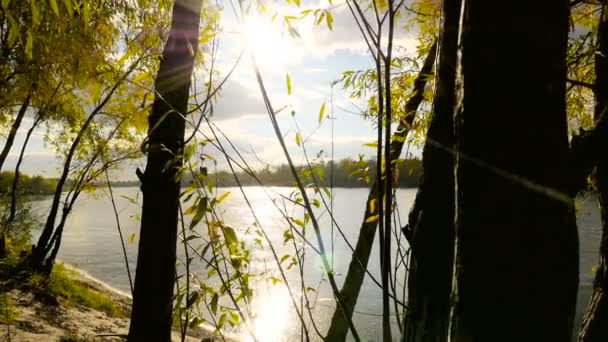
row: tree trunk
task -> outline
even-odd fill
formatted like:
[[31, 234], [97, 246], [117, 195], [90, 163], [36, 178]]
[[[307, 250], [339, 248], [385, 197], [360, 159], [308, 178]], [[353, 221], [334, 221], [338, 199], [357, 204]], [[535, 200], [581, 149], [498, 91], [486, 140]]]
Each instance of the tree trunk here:
[[149, 120], [148, 160], [142, 181], [143, 203], [141, 229], [134, 289], [132, 314], [128, 341], [170, 341], [172, 318], [172, 307], [175, 271], [180, 177], [176, 178], [176, 171], [182, 166], [182, 153], [184, 141], [185, 122], [191, 78], [198, 44], [198, 33], [202, 0], [176, 0], [173, 7], [173, 15], [169, 37], [164, 49], [155, 83], [156, 95]]
[[20, 168], [30, 138], [36, 128], [41, 121], [41, 114], [39, 113], [34, 120], [33, 124], [27, 131], [20, 153], [18, 160], [15, 167], [14, 176], [10, 193], [10, 198], [9, 215], [7, 219], [3, 224], [2, 231], [0, 235], [0, 258], [5, 258], [7, 251], [7, 237], [12, 224], [15, 219], [17, 211], [17, 193], [20, 175]]
[[455, 103], [455, 85], [458, 31], [461, 5], [461, 0], [443, 0], [443, 25], [440, 38], [439, 61], [437, 68], [436, 90], [433, 106], [433, 117], [427, 133], [427, 139], [423, 153], [423, 175], [414, 204], [410, 212], [408, 223], [409, 232], [406, 232], [412, 251], [408, 280], [408, 308], [404, 321], [403, 341], [447, 341], [452, 280], [454, 244], [454, 136], [453, 118]]
[[578, 240], [572, 199], [568, 192], [568, 143], [565, 98], [566, 67], [565, 63], [569, 10], [568, 0], [533, 0], [524, 4], [510, 1], [494, 2], [478, 0], [465, 0], [462, 34], [462, 68], [459, 80], [459, 111], [455, 121], [457, 142], [456, 257], [451, 336], [452, 341], [571, 341], [578, 282]]
[[[342, 302], [342, 309], [338, 306], [333, 313], [331, 324], [326, 336], [326, 341], [345, 341], [349, 327], [347, 317], [351, 319], [365, 275], [377, 228], [378, 220], [368, 222], [369, 218], [377, 214], [377, 212], [372, 212], [370, 203], [376, 200], [378, 183], [380, 178], [376, 177], [368, 195], [365, 208], [365, 212], [358, 239], [340, 294]], [[435, 58], [436, 44], [435, 42], [425, 61], [414, 84], [413, 95], [405, 105], [405, 116], [400, 122], [394, 135], [396, 139], [391, 140], [391, 162], [395, 162], [401, 154], [405, 139], [414, 119], [416, 111], [423, 99], [423, 93], [428, 77], [431, 74]]]
[[20, 167], [23, 161], [24, 155], [31, 136], [38, 125], [41, 121], [42, 117], [42, 113], [39, 113], [34, 120], [33, 124], [28, 130], [25, 137], [20, 153], [17, 163], [16, 163], [10, 196], [11, 199], [9, 213], [9, 217], [5, 225], [6, 225], [5, 229], [8, 230], [10, 225], [15, 218], [17, 209], [17, 191], [19, 182], [20, 172]]
[[0, 154], [0, 172], [2, 171], [3, 165], [12, 147], [15, 138], [22, 121], [25, 116], [31, 100], [32, 93], [30, 92], [25, 99], [20, 108], [11, 127], [10, 131], [4, 146]]
[[35, 247], [34, 247], [30, 256], [30, 266], [37, 270], [50, 272], [49, 267], [44, 267], [46, 255], [50, 248], [51, 238], [55, 229], [56, 218], [59, 208], [62, 192], [69, 175], [71, 163], [76, 152], [76, 150], [86, 131], [92, 122], [97, 113], [96, 111], [92, 112], [84, 123], [72, 144], [64, 162], [62, 173], [57, 183], [50, 209], [45, 225]]
[[[579, 335], [579, 341], [590, 342], [608, 341], [608, 300], [607, 296], [608, 286], [608, 153], [608, 135], [602, 134], [598, 140], [598, 144], [594, 148], [598, 151], [602, 151], [596, 165], [596, 171], [598, 195], [601, 213], [602, 227], [602, 237], [600, 247], [600, 255], [599, 268], [596, 273], [592, 297], [588, 306]], [[608, 4], [604, 2], [601, 14], [598, 35], [599, 48], [595, 56], [596, 90], [595, 94], [596, 98], [595, 115], [597, 125], [596, 129], [601, 128], [605, 133], [608, 122], [606, 118], [608, 109]]]

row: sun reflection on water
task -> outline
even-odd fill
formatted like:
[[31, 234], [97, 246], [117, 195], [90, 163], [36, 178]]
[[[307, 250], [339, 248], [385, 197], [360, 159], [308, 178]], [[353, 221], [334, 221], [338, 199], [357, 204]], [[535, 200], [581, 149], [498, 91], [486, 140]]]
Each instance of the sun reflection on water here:
[[[256, 316], [253, 321], [252, 327], [257, 339], [261, 342], [270, 341], [282, 341], [287, 339], [288, 330], [291, 326], [289, 311], [290, 307], [290, 300], [288, 292], [284, 285], [279, 284], [275, 285], [270, 285], [265, 289], [261, 289], [263, 293], [258, 292], [258, 296], [253, 304], [253, 308]], [[251, 337], [247, 332], [242, 333], [242, 339], [248, 342], [253, 341]]]

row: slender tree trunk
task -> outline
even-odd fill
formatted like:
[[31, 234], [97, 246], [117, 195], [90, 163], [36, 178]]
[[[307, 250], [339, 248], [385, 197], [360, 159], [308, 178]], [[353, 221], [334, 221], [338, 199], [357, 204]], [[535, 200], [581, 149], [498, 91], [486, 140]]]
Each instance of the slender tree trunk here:
[[568, 192], [568, 143], [565, 98], [566, 65], [565, 60], [568, 31], [569, 0], [532, 0], [524, 5], [511, 1], [494, 2], [479, 0], [464, 0], [465, 5], [462, 32], [462, 67], [459, 77], [459, 111], [456, 118], [457, 155], [456, 242], [455, 286], [452, 294], [455, 304], [452, 310], [451, 341], [571, 341], [578, 285], [578, 239], [572, 199]]
[[[342, 301], [342, 309], [338, 306], [333, 314], [331, 324], [326, 337], [326, 341], [345, 341], [349, 327], [347, 318], [351, 318], [354, 310], [365, 275], [375, 236], [378, 222], [367, 220], [371, 217], [378, 214], [376, 211], [371, 211], [371, 201], [377, 202], [377, 189], [380, 178], [376, 177], [368, 195], [365, 208], [365, 212], [358, 239], [340, 294]], [[391, 150], [392, 162], [396, 161], [401, 154], [405, 139], [414, 119], [416, 111], [423, 99], [423, 93], [429, 75], [431, 74], [435, 58], [436, 44], [434, 44], [425, 61], [414, 84], [413, 95], [408, 101], [405, 107], [405, 116], [400, 122], [394, 135], [396, 139], [391, 140]]]
[[433, 117], [427, 135], [427, 139], [423, 153], [423, 175], [416, 199], [409, 216], [407, 236], [412, 250], [408, 280], [408, 308], [404, 322], [403, 341], [447, 341], [452, 280], [454, 245], [454, 135], [453, 118], [455, 103], [455, 85], [458, 31], [461, 5], [461, 0], [443, 0], [442, 12], [443, 22], [441, 31], [435, 95], [433, 106]]
[[[599, 268], [596, 274], [592, 296], [579, 333], [579, 341], [591, 342], [608, 341], [608, 300], [607, 296], [608, 286], [608, 152], [608, 135], [602, 134], [597, 145], [593, 147], [598, 151], [602, 151], [597, 162], [596, 169], [597, 184], [602, 224], [602, 237], [600, 247], [600, 255]], [[604, 132], [606, 132], [608, 103], [608, 4], [604, 2], [601, 14], [598, 32], [598, 40], [599, 46], [598, 51], [595, 55], [596, 89], [595, 94], [596, 98], [595, 117], [598, 126], [602, 126]]]
[[198, 33], [202, 0], [176, 0], [173, 7], [173, 16], [168, 40], [165, 46], [155, 84], [155, 89], [157, 93], [149, 120], [148, 162], [142, 180], [143, 201], [141, 231], [134, 288], [133, 305], [128, 341], [170, 341], [172, 318], [172, 307], [175, 271], [180, 180], [176, 178], [176, 170], [182, 166], [182, 153], [184, 141], [185, 122], [191, 78], [198, 44]]
[[10, 225], [14, 220], [16, 215], [17, 207], [17, 192], [18, 188], [20, 173], [20, 167], [23, 161], [24, 155], [31, 136], [41, 121], [42, 117], [40, 112], [34, 120], [33, 124], [28, 130], [26, 134], [25, 139], [22, 146], [18, 160], [15, 167], [14, 175], [11, 192], [11, 199], [9, 213], [9, 217], [6, 223], [6, 229], [8, 230]]
[[7, 245], [7, 238], [10, 227], [16, 216], [17, 210], [17, 193], [20, 175], [20, 167], [22, 163], [25, 151], [29, 142], [29, 140], [35, 129], [41, 121], [40, 112], [36, 117], [32, 125], [28, 130], [20, 152], [18, 160], [15, 167], [14, 176], [10, 193], [10, 198], [9, 215], [7, 219], [3, 224], [2, 231], [0, 234], [0, 258], [6, 257]]
[[31, 100], [32, 93], [30, 92], [26, 97], [19, 110], [12, 125], [8, 136], [4, 146], [0, 154], [0, 171], [2, 171], [3, 165], [12, 147], [15, 138], [22, 121], [25, 116]]
[[[45, 259], [47, 251], [50, 247], [50, 240], [55, 229], [56, 216], [57, 216], [61, 199], [63, 188], [68, 178], [71, 164], [77, 148], [85, 133], [95, 117], [97, 112], [92, 112], [84, 123], [72, 144], [64, 162], [62, 173], [57, 183], [50, 209], [45, 225], [36, 245], [33, 249], [30, 258], [30, 265], [35, 269], [40, 270], [44, 270]], [[46, 269], [46, 271], [50, 271], [50, 269]]]

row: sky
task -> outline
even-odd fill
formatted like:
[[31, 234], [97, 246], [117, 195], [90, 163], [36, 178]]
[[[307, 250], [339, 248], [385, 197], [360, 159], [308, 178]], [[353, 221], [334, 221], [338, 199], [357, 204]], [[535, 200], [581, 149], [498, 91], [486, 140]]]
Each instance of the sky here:
[[[219, 98], [215, 104], [212, 120], [228, 137], [249, 163], [258, 168], [265, 164], [278, 165], [286, 162], [265, 109], [252, 65], [251, 55], [255, 56], [259, 66], [274, 109], [286, 108], [276, 115], [285, 140], [296, 164], [305, 163], [301, 149], [295, 142], [295, 135], [299, 126], [308, 154], [312, 157], [322, 150], [325, 161], [331, 159], [332, 141], [335, 159], [354, 157], [361, 153], [370, 156], [376, 151], [362, 145], [374, 141], [376, 133], [373, 123], [356, 114], [358, 108], [365, 108], [365, 100], [350, 99], [339, 87], [331, 88], [331, 83], [339, 78], [343, 71], [366, 69], [373, 66], [373, 61], [345, 3], [332, 2], [333, 29], [329, 30], [325, 24], [314, 25], [312, 17], [293, 23], [301, 37], [293, 37], [286, 33], [280, 19], [282, 15], [297, 15], [301, 10], [331, 7], [323, 0], [303, 1], [299, 7], [282, 3], [268, 6], [265, 14], [252, 10], [245, 18], [245, 25], [239, 23], [229, 2], [224, 2], [221, 17], [222, 32], [219, 37], [217, 67], [222, 79], [235, 64], [240, 53], [244, 50], [248, 51], [241, 59], [232, 75], [221, 89]], [[49, 177], [57, 176], [60, 170], [60, 159], [44, 141], [44, 129], [40, 129], [32, 138], [22, 170], [28, 174], [39, 174]], [[415, 34], [398, 29], [394, 43], [407, 54], [415, 54]], [[6, 164], [6, 170], [14, 167], [25, 132], [31, 121], [26, 117]], [[134, 179], [133, 170], [130, 166], [116, 175], [121, 179]], [[320, 108], [324, 102], [326, 119], [319, 125], [318, 118]], [[227, 165], [222, 158], [218, 158], [218, 168], [225, 169]], [[291, 95], [287, 93], [286, 74], [290, 77]], [[209, 128], [202, 127], [201, 132], [209, 134]], [[274, 22], [270, 19], [275, 13], [279, 13]], [[216, 154], [212, 149], [205, 153]]]

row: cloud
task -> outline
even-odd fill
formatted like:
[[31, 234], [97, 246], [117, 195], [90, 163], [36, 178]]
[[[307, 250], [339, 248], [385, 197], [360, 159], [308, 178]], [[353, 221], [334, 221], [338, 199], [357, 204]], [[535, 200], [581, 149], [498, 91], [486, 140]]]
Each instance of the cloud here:
[[236, 80], [228, 80], [220, 91], [218, 99], [214, 104], [214, 119], [219, 120], [228, 120], [247, 115], [262, 115], [266, 113], [266, 109], [259, 93], [259, 89], [248, 86]]
[[[302, 35], [306, 42], [309, 53], [318, 58], [325, 58], [341, 52], [364, 55], [368, 54], [368, 47], [364, 39], [352, 14], [346, 4], [338, 4], [331, 11], [333, 19], [333, 29], [329, 30], [323, 21], [320, 25], [314, 25], [313, 21], [314, 17], [303, 21], [299, 28], [303, 32]], [[407, 19], [405, 15], [395, 21], [395, 34], [393, 42], [395, 47], [403, 47], [410, 51], [416, 46], [416, 32], [406, 32], [402, 29]], [[372, 15], [371, 10], [364, 13], [371, 24], [375, 27], [375, 19]], [[383, 46], [386, 46], [386, 41], [387, 23], [383, 28]]]

